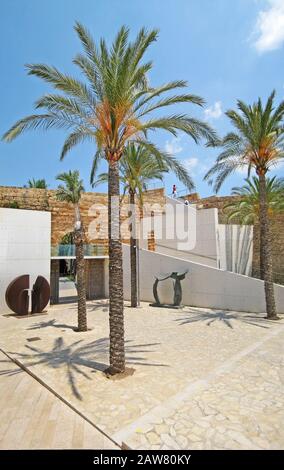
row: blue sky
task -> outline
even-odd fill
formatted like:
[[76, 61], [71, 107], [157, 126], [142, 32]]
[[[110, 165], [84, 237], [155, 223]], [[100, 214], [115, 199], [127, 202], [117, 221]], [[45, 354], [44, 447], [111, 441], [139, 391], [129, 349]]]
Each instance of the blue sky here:
[[[77, 73], [71, 59], [82, 49], [73, 29], [74, 21], [78, 20], [87, 26], [97, 40], [103, 35], [109, 43], [121, 25], [126, 23], [130, 28], [133, 37], [142, 26], [160, 28], [159, 38], [147, 54], [155, 63], [150, 79], [153, 86], [175, 79], [186, 79], [190, 85], [189, 91], [203, 97], [207, 104], [203, 110], [191, 105], [182, 106], [179, 110], [209, 121], [222, 136], [231, 128], [224, 113], [226, 109], [234, 107], [238, 98], [250, 103], [260, 96], [265, 100], [272, 89], [276, 89], [278, 101], [284, 99], [283, 57], [284, 53], [284, 0], [79, 0], [0, 0], [0, 33], [2, 46], [0, 53], [1, 108], [0, 131], [1, 135], [19, 118], [32, 113], [34, 100], [51, 90], [45, 83], [26, 75], [24, 64], [40, 62], [54, 65], [66, 73]], [[51, 189], [57, 186], [55, 178], [58, 173], [70, 169], [79, 169], [84, 180], [86, 190], [90, 190], [89, 175], [94, 148], [88, 144], [78, 147], [67, 156], [64, 162], [59, 162], [59, 153], [66, 134], [62, 131], [52, 130], [46, 133], [36, 132], [26, 133], [10, 144], [0, 142], [0, 154], [1, 162], [0, 185], [22, 186], [30, 177], [45, 178]], [[193, 144], [189, 137], [182, 135], [175, 139], [161, 131], [155, 135], [155, 140], [161, 147], [173, 152], [190, 169], [199, 193], [203, 196], [212, 195], [212, 190], [203, 180], [204, 172], [214, 163], [215, 151]], [[233, 186], [241, 184], [245, 175], [238, 172], [227, 180], [220, 193], [229, 194]], [[173, 175], [167, 175], [165, 182], [168, 192], [175, 181], [180, 191], [182, 187]], [[277, 173], [283, 177], [284, 168], [279, 166]]]

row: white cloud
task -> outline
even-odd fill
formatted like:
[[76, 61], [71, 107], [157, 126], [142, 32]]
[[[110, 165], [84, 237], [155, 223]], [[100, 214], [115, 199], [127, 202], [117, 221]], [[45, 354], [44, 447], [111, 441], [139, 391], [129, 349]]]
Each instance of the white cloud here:
[[238, 167], [236, 170], [237, 173], [245, 177], [249, 176], [248, 175], [248, 167], [246, 166], [242, 166], [244, 167]]
[[[278, 162], [273, 165], [270, 169], [272, 172], [275, 171], [279, 171], [279, 169], [283, 169], [284, 168], [284, 164], [283, 160], [279, 160]], [[283, 176], [281, 175], [276, 175], [279, 176]]]
[[185, 166], [188, 171], [191, 171], [198, 166], [199, 161], [198, 158], [194, 157], [190, 157], [192, 158], [184, 159], [182, 162], [184, 166]]
[[185, 167], [189, 173], [192, 177], [201, 178], [203, 178], [208, 171], [213, 165], [215, 162], [214, 160], [200, 156], [199, 158], [197, 157], [192, 157], [185, 159], [181, 160], [181, 162]]
[[175, 137], [170, 140], [171, 141], [166, 141], [165, 147], [165, 151], [170, 154], [174, 155], [180, 153], [183, 149], [183, 147], [180, 142], [181, 141], [181, 137]]
[[267, 0], [268, 6], [265, 10], [261, 10], [258, 15], [255, 28], [253, 34], [254, 38], [254, 46], [260, 53], [275, 50], [281, 47], [284, 41], [284, 0]]
[[222, 113], [222, 105], [221, 101], [216, 101], [213, 105], [209, 107], [204, 110], [204, 114], [206, 119], [217, 119], [221, 117]]
[[208, 171], [209, 167], [206, 161], [205, 162], [205, 163], [200, 161], [197, 157], [190, 157], [192, 158], [183, 159], [181, 163], [183, 164], [190, 174], [191, 176], [202, 175], [203, 175]]

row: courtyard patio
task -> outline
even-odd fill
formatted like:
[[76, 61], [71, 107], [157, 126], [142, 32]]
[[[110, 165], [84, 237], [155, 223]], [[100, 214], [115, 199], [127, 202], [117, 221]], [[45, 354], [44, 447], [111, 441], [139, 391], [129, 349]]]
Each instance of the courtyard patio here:
[[[106, 301], [90, 301], [88, 305], [88, 319], [90, 330], [86, 333], [75, 332], [77, 309], [77, 304], [59, 305], [50, 307], [47, 314], [18, 319], [11, 315], [0, 315], [1, 350], [21, 364], [40, 380], [41, 385], [2, 354], [0, 383], [3, 390], [7, 389], [13, 395], [13, 388], [8, 386], [11, 377], [24, 374], [38, 386], [45, 390], [42, 382], [80, 413], [83, 420], [87, 419], [118, 444], [134, 449], [278, 449], [284, 447], [284, 366], [284, 321], [273, 322], [266, 320], [261, 314], [230, 312], [188, 307], [179, 310], [154, 308], [145, 303], [139, 309], [125, 308], [127, 366], [135, 369], [134, 375], [118, 380], [107, 379], [103, 372], [108, 364], [108, 306]], [[9, 437], [14, 443], [12, 413], [8, 437], [6, 432], [9, 415], [3, 403], [0, 414], [0, 448], [10, 448]], [[83, 442], [71, 438], [69, 447], [83, 447]], [[50, 419], [48, 408], [53, 406], [51, 399], [45, 411], [45, 421]], [[87, 440], [89, 447], [95, 447], [96, 435], [93, 441]], [[35, 411], [31, 405], [30, 420]], [[5, 412], [6, 427], [4, 430], [3, 417]], [[62, 435], [69, 432], [62, 426]], [[107, 446], [115, 446], [110, 440]], [[5, 399], [9, 402], [9, 392]]]

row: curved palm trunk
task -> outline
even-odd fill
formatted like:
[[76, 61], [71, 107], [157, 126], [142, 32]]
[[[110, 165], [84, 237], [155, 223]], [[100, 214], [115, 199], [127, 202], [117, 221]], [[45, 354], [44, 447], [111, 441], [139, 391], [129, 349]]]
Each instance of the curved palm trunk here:
[[265, 291], [267, 318], [272, 319], [277, 319], [274, 293], [273, 276], [272, 264], [270, 231], [268, 213], [268, 209], [266, 189], [266, 179], [265, 174], [259, 174], [259, 196], [260, 212], [259, 214], [260, 230], [261, 267], [263, 271], [263, 275]]
[[137, 307], [138, 303], [137, 280], [137, 250], [136, 227], [136, 222], [135, 199], [135, 195], [133, 191], [130, 191], [130, 200], [132, 215], [131, 231], [130, 240], [130, 258], [131, 280], [131, 307]]
[[[76, 258], [77, 284], [76, 282], [78, 301], [78, 331], [87, 331], [87, 324], [86, 301], [85, 271], [84, 248], [84, 239], [82, 227], [79, 228], [75, 226], [74, 236], [76, 256]], [[80, 222], [79, 208], [75, 206], [76, 223]]]
[[123, 281], [122, 246], [121, 242], [120, 225], [120, 211], [119, 188], [119, 173], [118, 162], [109, 161], [108, 190], [108, 226], [109, 248], [109, 314], [110, 336], [110, 367], [107, 371], [111, 374], [121, 373], [125, 371], [124, 327]]

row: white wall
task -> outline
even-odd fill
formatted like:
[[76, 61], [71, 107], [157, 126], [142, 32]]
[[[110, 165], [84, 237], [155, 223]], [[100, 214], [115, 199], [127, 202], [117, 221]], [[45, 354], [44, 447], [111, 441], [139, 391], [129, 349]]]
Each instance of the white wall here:
[[7, 286], [15, 277], [25, 274], [30, 274], [30, 280], [31, 286], [39, 274], [43, 276], [50, 282], [50, 250], [51, 228], [51, 214], [48, 212], [27, 210], [0, 208], [0, 313], [10, 311], [5, 302], [5, 294]]
[[217, 262], [216, 258], [213, 257], [211, 258], [207, 256], [203, 255], [198, 255], [192, 252], [180, 250], [164, 246], [161, 246], [158, 241], [158, 243], [156, 243], [156, 252], [170, 256], [190, 261], [197, 263], [202, 264], [213, 267], [216, 267]]
[[[153, 218], [149, 217], [145, 217], [141, 222], [141, 234], [140, 247], [147, 250], [147, 234], [153, 228], [155, 232], [156, 251], [162, 253], [187, 259], [210, 266], [217, 267], [218, 251], [217, 240], [218, 210], [214, 208], [210, 209], [196, 210], [194, 205], [187, 206], [178, 200], [166, 197], [165, 213], [161, 215], [157, 215]], [[182, 237], [185, 237], [183, 241]]]
[[219, 266], [221, 268], [233, 272], [250, 276], [252, 273], [253, 247], [253, 226], [250, 225], [218, 224], [218, 239], [220, 259]]
[[[184, 271], [188, 268], [189, 272], [183, 282], [182, 280], [183, 298], [183, 304], [192, 306], [250, 312], [265, 312], [265, 303], [263, 281], [249, 277], [176, 258], [145, 250], [140, 250], [140, 294], [141, 300], [145, 301], [154, 302], [152, 289], [154, 281], [154, 276], [163, 273], [169, 273], [175, 271]], [[130, 298], [130, 276], [129, 245], [123, 245], [124, 292], [126, 300]], [[172, 280], [159, 283], [159, 295], [162, 302], [172, 302], [173, 295]], [[284, 287], [275, 285], [275, 290], [277, 307], [278, 313], [284, 313]]]

